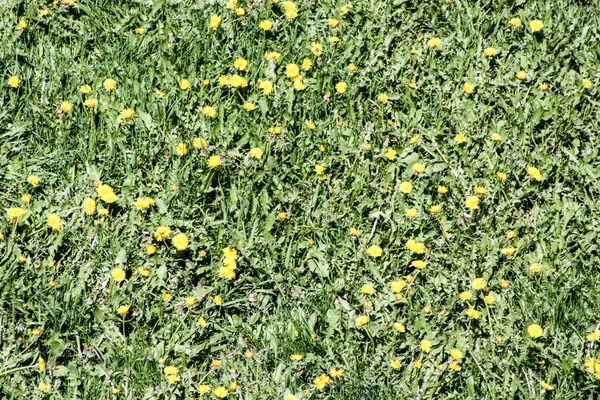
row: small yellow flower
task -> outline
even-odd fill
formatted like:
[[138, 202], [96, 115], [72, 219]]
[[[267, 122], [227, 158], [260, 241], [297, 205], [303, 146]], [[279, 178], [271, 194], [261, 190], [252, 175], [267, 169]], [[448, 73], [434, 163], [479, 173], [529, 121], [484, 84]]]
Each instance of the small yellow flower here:
[[506, 173], [500, 171], [496, 173], [496, 176], [498, 180], [502, 181], [506, 179], [507, 177]]
[[584, 89], [588, 89], [592, 87], [592, 83], [591, 81], [587, 79], [583, 79], [582, 82], [582, 86]]
[[281, 54], [277, 52], [273, 51], [269, 52], [268, 51], [265, 55], [265, 59], [268, 61], [276, 60], [280, 58]]
[[358, 69], [358, 68], [359, 67], [354, 64], [350, 64], [348, 67], [348, 71], [351, 73], [355, 73]]
[[301, 354], [291, 354], [290, 357], [291, 360], [295, 361], [299, 361], [303, 359], [303, 355]]
[[263, 154], [263, 150], [257, 147], [256, 148], [252, 148], [249, 153], [250, 157], [259, 160], [261, 159]]
[[392, 161], [396, 158], [397, 152], [393, 149], [390, 148], [385, 151], [384, 155], [388, 160]]
[[62, 221], [59, 215], [58, 215], [54, 213], [50, 213], [47, 217], [47, 223], [49, 227], [56, 231], [60, 231], [62, 226]]
[[124, 281], [126, 278], [126, 271], [121, 268], [117, 267], [111, 270], [111, 276], [117, 283]]
[[348, 85], [347, 86], [346, 82], [340, 81], [342, 82], [338, 82], [335, 86], [336, 91], [341, 94], [345, 93], [347, 89]]
[[118, 307], [117, 310], [116, 310], [119, 315], [124, 316], [129, 312], [130, 307], [125, 305], [122, 305]]
[[502, 248], [500, 251], [503, 255], [508, 256], [512, 255], [516, 252], [516, 248], [512, 247], [508, 247], [506, 248]]
[[465, 206], [468, 208], [473, 210], [479, 208], [479, 198], [478, 198], [475, 196], [470, 196], [466, 198], [465, 202]]
[[550, 391], [554, 389], [554, 387], [546, 382], [542, 380], [540, 380], [540, 386], [544, 389], [548, 391]]
[[277, 214], [277, 216], [280, 220], [284, 220], [287, 219], [287, 213], [282, 211]]
[[218, 15], [215, 14], [211, 16], [209, 20], [209, 29], [214, 30], [216, 30], [220, 24], [222, 20], [222, 18]]
[[316, 129], [316, 127], [315, 123], [310, 120], [306, 120], [305, 123], [305, 127], [306, 125], [307, 129], [312, 130]]
[[116, 81], [113, 79], [109, 79], [111, 78], [104, 80], [103, 85], [105, 91], [109, 92], [115, 89], [116, 85]]
[[463, 90], [466, 94], [470, 94], [474, 93], [474, 88], [472, 84], [468, 82], [465, 82], [463, 86]]
[[431, 341], [427, 339], [423, 339], [420, 343], [420, 348], [424, 353], [428, 353], [431, 351], [432, 347], [432, 343]]
[[90, 198], [86, 198], [83, 202], [82, 206], [86, 215], [93, 215], [96, 210], [96, 203], [94, 199]]
[[531, 264], [529, 267], [530, 272], [534, 274], [540, 272], [542, 270], [541, 266], [537, 263], [533, 263], [535, 264]]
[[268, 95], [272, 93], [273, 91], [274, 86], [272, 82], [268, 81], [259, 80], [258, 82], [258, 86], [260, 90], [261, 89], [264, 95]]
[[530, 20], [529, 26], [532, 32], [537, 32], [542, 30], [544, 26], [543, 22], [540, 20], [532, 20], [531, 22]]
[[398, 360], [391, 360], [389, 365], [390, 365], [391, 368], [396, 370], [400, 368], [401, 366], [401, 362]]
[[388, 95], [385, 93], [379, 93], [377, 97], [377, 98], [380, 102], [385, 103], [388, 101]]
[[179, 83], [179, 85], [180, 89], [184, 91], [188, 90], [191, 86], [191, 83], [186, 79], [182, 79]]
[[497, 50], [496, 49], [492, 47], [489, 47], [485, 49], [484, 52], [486, 56], [491, 57], [495, 56], [497, 54]]
[[533, 338], [538, 338], [542, 336], [543, 334], [543, 330], [540, 325], [536, 324], [532, 324], [528, 326], [527, 331], [528, 335]]
[[242, 58], [238, 58], [234, 60], [234, 68], [235, 68], [239, 71], [247, 71], [248, 66], [248, 62], [246, 59]]
[[155, 229], [154, 235], [153, 235], [155, 240], [160, 241], [164, 241], [171, 235], [172, 231], [169, 226], [163, 225], [165, 226], [160, 226]]
[[441, 39], [436, 37], [432, 38], [427, 41], [427, 46], [431, 47], [429, 48], [434, 48], [438, 47], [441, 43]]
[[527, 77], [527, 73], [524, 71], [520, 71], [516, 73], [516, 78], [522, 81], [526, 79]]
[[189, 244], [189, 240], [188, 238], [185, 234], [181, 233], [177, 233], [172, 239], [172, 243], [173, 245], [176, 249], [181, 251], [187, 249], [187, 248]]
[[321, 165], [320, 164], [316, 164], [314, 167], [314, 169], [317, 175], [322, 175], [324, 171], [325, 168]]
[[390, 289], [391, 289], [393, 293], [398, 293], [402, 291], [406, 286], [408, 284], [403, 280], [395, 280], [390, 283]]
[[95, 108], [98, 104], [98, 100], [94, 98], [89, 98], [91, 99], [86, 99], [83, 104], [87, 107], [90, 108]]
[[438, 205], [433, 205], [429, 208], [429, 212], [431, 212], [433, 214], [438, 214], [441, 210], [440, 206]]
[[120, 116], [125, 119], [130, 119], [134, 117], [135, 111], [131, 108], [126, 108], [121, 111]]
[[509, 24], [516, 28], [521, 27], [522, 23], [520, 19], [515, 17], [509, 20]]
[[425, 165], [422, 163], [418, 162], [412, 165], [412, 170], [416, 173], [423, 173], [425, 170]]
[[20, 30], [24, 30], [28, 25], [26, 20], [20, 20], [17, 25], [17, 28]]
[[186, 144], [184, 143], [179, 143], [176, 147], [176, 152], [178, 156], [183, 156], [187, 154], [188, 152], [188, 148]]
[[311, 52], [317, 57], [321, 56], [323, 52], [323, 47], [320, 43], [314, 42], [311, 45]]
[[110, 186], [106, 184], [100, 184], [96, 189], [99, 198], [103, 201], [107, 203], [114, 203], [117, 199], [118, 198], [114, 192], [113, 188]]
[[450, 351], [450, 355], [452, 358], [452, 359], [456, 361], [461, 359], [464, 355], [462, 351], [461, 350], [456, 348], [452, 348]]
[[411, 192], [413, 188], [412, 184], [409, 182], [405, 182], [407, 181], [400, 183], [398, 187], [399, 191], [405, 194], [407, 194]]
[[419, 254], [423, 254], [425, 250], [425, 244], [421, 242], [418, 242], [413, 239], [409, 239], [405, 244], [405, 245], [408, 249], [410, 251], [413, 253]]
[[268, 20], [262, 20], [259, 24], [259, 28], [264, 31], [271, 31], [273, 27], [273, 25], [272, 21]]
[[24, 208], [8, 208], [7, 211], [7, 217], [8, 217], [10, 221], [15, 221], [26, 214], [28, 210]]
[[547, 90], [548, 86], [549, 85], [543, 82], [540, 82], [538, 86], [538, 89], [543, 91]]
[[60, 105], [60, 109], [64, 112], [67, 113], [71, 112], [73, 108], [73, 104], [67, 101], [63, 101]]
[[188, 296], [185, 298], [185, 302], [188, 307], [192, 307], [195, 303], [196, 302], [196, 298], [193, 296]]
[[256, 109], [256, 105], [252, 103], [248, 102], [245, 102], [242, 107], [245, 111], [250, 112]]
[[404, 214], [407, 218], [412, 219], [414, 219], [417, 215], [417, 209], [415, 208], [408, 208], [410, 209], [405, 209]]
[[454, 140], [456, 144], [461, 144], [465, 142], [466, 141], [466, 137], [464, 134], [460, 133], [459, 133], [455, 135]]
[[595, 341], [600, 340], [600, 330], [596, 330], [592, 332], [591, 332], [586, 335], [586, 340], [591, 341]]
[[476, 290], [482, 290], [486, 287], [487, 283], [485, 279], [483, 278], [477, 278], [473, 280], [471, 284], [471, 287]]
[[529, 176], [538, 182], [542, 180], [542, 177], [540, 171], [536, 168], [532, 166], [529, 166], [526, 171]]
[[447, 193], [448, 191], [447, 187], [443, 186], [438, 186], [437, 191], [438, 194], [442, 195]]
[[12, 76], [8, 78], [8, 85], [14, 88], [18, 88], [20, 85], [22, 81], [16, 76]]
[[328, 24], [330, 27], [335, 29], [338, 26], [340, 22], [338, 19], [332, 18], [328, 18]]
[[382, 249], [380, 246], [376, 245], [371, 245], [367, 250], [367, 254], [372, 257], [375, 258], [381, 257], [383, 253]]
[[375, 292], [375, 288], [374, 290], [373, 286], [369, 283], [362, 285], [361, 290], [360, 288], [361, 293], [369, 295], [373, 295]]
[[207, 162], [207, 166], [212, 169], [214, 169], [219, 167], [222, 165], [220, 157], [217, 155], [212, 155], [214, 156], [210, 156]]
[[470, 308], [465, 311], [465, 312], [468, 317], [472, 319], [479, 319], [480, 315], [480, 313], [474, 309], [472, 308]]
[[216, 115], [217, 114], [216, 109], [210, 106], [206, 106], [201, 109], [202, 114], [203, 114], [211, 118], [214, 118]]
[[218, 386], [220, 387], [215, 388], [213, 392], [215, 396], [219, 398], [223, 398], [227, 397], [228, 393], [229, 393], [227, 389], [223, 386]]
[[461, 301], [467, 301], [471, 299], [472, 297], [472, 293], [469, 291], [464, 291], [459, 294], [459, 296], [458, 296]]
[[369, 319], [370, 318], [366, 315], [361, 315], [355, 319], [355, 326], [359, 327], [364, 325], [368, 323]]
[[212, 390], [211, 387], [205, 384], [202, 384], [198, 386], [198, 391], [201, 396], [208, 393]]
[[33, 186], [37, 186], [41, 181], [41, 179], [36, 175], [31, 175], [27, 177], [27, 182]]

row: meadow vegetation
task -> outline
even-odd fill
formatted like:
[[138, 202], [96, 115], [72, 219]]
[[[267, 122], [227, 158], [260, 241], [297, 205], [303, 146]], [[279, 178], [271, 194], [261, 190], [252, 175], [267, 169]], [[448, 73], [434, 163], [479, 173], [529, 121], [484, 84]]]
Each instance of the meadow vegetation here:
[[599, 162], [600, 19], [597, 5], [565, 0], [294, 1], [272, 0], [4, 0], [0, 5], [0, 206], [0, 397], [4, 399], [484, 399], [594, 399], [600, 396]]

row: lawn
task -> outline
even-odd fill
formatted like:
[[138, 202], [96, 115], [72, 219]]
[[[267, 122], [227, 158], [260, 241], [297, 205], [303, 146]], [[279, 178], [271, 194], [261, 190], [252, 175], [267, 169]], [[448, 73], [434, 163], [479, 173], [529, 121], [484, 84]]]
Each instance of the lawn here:
[[487, 399], [597, 399], [600, 395], [599, 155], [600, 11], [591, 1], [384, 0], [310, 1], [256, 0], [4, 0], [0, 6], [0, 270], [0, 398], [5, 399]]

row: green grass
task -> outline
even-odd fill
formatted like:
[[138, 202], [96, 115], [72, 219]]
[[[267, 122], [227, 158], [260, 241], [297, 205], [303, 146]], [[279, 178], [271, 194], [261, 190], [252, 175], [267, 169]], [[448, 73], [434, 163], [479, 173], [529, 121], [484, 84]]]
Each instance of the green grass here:
[[[352, 399], [509, 399], [593, 399], [600, 396], [600, 383], [583, 365], [588, 357], [600, 357], [600, 345], [585, 338], [600, 325], [599, 228], [598, 88], [600, 84], [599, 14], [596, 5], [571, 1], [351, 1], [351, 12], [342, 14], [343, 1], [297, 1], [298, 18], [285, 19], [282, 0], [237, 1], [246, 14], [240, 17], [222, 1], [162, 0], [130, 1], [77, 0], [74, 5], [9, 0], [0, 6], [0, 63], [4, 72], [0, 89], [0, 329], [0, 397], [8, 399], [165, 399], [216, 398], [212, 390], [223, 385], [232, 399]], [[301, 64], [306, 57], [315, 63], [309, 71], [300, 70], [306, 90], [296, 91], [286, 73], [286, 64]], [[228, 281], [218, 275], [227, 246], [238, 251], [236, 278]], [[248, 80], [247, 89], [220, 87], [218, 77], [236, 73]], [[344, 368], [343, 375], [319, 391], [313, 380], [334, 368]], [[111, 205], [97, 198], [95, 183], [110, 184], [119, 199]], [[477, 185], [486, 188], [475, 211], [464, 207]], [[170, 239], [179, 231], [188, 235], [190, 247], [178, 252]], [[153, 238], [156, 227], [168, 225], [174, 233], [163, 243]], [[426, 244], [424, 255], [412, 254], [405, 245], [410, 238]], [[452, 347], [463, 351], [459, 372], [450, 369]], [[132, 203], [140, 196], [156, 200], [147, 211], [139, 211]], [[86, 215], [81, 204], [88, 196], [98, 201], [95, 215]], [[163, 368], [178, 366], [180, 381], [169, 385]], [[48, 213], [58, 213], [63, 221], [59, 232], [47, 226]], [[29, 211], [17, 221], [8, 220], [7, 208], [24, 207]], [[397, 300], [389, 283], [403, 279], [408, 283]], [[265, 96], [258, 87], [258, 80], [271, 80], [276, 89]], [[249, 60], [248, 72], [237, 72], [232, 64], [237, 57]], [[531, 339], [526, 328], [535, 323], [543, 328], [543, 336]], [[482, 292], [470, 288], [472, 280], [483, 277], [488, 284]], [[116, 267], [126, 270], [126, 279], [119, 283], [110, 277]], [[263, 32], [257, 25], [266, 18], [275, 23], [272, 32]], [[379, 244], [384, 255], [372, 259], [365, 249]], [[223, 18], [215, 32], [207, 27], [213, 13]], [[132, 119], [116, 122], [124, 108], [136, 110]], [[422, 352], [418, 343], [427, 337], [432, 343], [431, 353]], [[223, 165], [211, 170], [206, 160], [219, 155]], [[544, 28], [533, 34], [528, 22], [542, 19]], [[541, 182], [527, 175], [529, 165], [540, 169]], [[249, 151], [258, 147], [265, 152], [260, 160], [251, 159]], [[310, 51], [314, 41], [324, 45], [320, 58]], [[201, 113], [204, 106], [216, 107], [215, 119]], [[270, 50], [282, 54], [275, 63], [264, 59]], [[398, 191], [402, 181], [412, 182], [411, 193]], [[442, 39], [437, 49], [425, 45], [433, 36]], [[116, 80], [114, 91], [104, 91], [104, 80]], [[354, 326], [359, 315], [369, 315], [366, 326]], [[340, 80], [349, 84], [345, 94], [334, 90]], [[120, 305], [131, 306], [125, 318], [115, 312]], [[374, 295], [360, 293], [365, 283], [373, 284]], [[176, 155], [178, 143], [187, 144], [188, 154]], [[17, 89], [7, 84], [11, 75], [22, 81]], [[480, 312], [478, 320], [465, 315], [467, 307]], [[419, 161], [427, 166], [420, 175], [411, 169]], [[416, 258], [428, 263], [420, 271], [411, 264]], [[461, 302], [459, 293], [470, 290], [474, 298]], [[514, 16], [523, 20], [519, 29], [507, 23]], [[82, 103], [94, 97], [99, 104], [92, 110]], [[383, 155], [390, 148], [398, 152], [393, 162]], [[462, 91], [465, 81], [475, 86], [472, 95]], [[70, 113], [60, 109], [63, 100], [74, 104]], [[196, 138], [207, 140], [207, 148], [193, 147]], [[336, 29], [328, 27], [328, 17], [342, 21]], [[209, 385], [212, 392], [199, 396], [200, 384]], [[42, 180], [36, 187], [26, 181], [33, 174]], [[411, 220], [403, 212], [416, 207], [417, 217]], [[395, 332], [393, 322], [404, 323], [406, 332]], [[178, 87], [183, 78], [192, 84], [186, 92]], [[241, 107], [246, 101], [257, 105], [250, 113]], [[427, 211], [432, 204], [442, 207], [439, 215]], [[488, 46], [498, 51], [492, 58], [483, 53]], [[314, 172], [317, 164], [326, 167], [321, 178]], [[80, 94], [80, 86], [91, 85], [92, 93]], [[507, 247], [517, 248], [512, 256], [500, 254]], [[495, 302], [486, 306], [483, 295], [493, 295]], [[189, 295], [197, 300], [191, 308], [184, 303]], [[40, 356], [47, 362], [43, 372], [37, 367]], [[149, 244], [157, 246], [156, 255], [145, 252]], [[454, 140], [460, 132], [467, 138], [461, 145]], [[281, 127], [282, 134], [268, 133], [272, 126]], [[520, 70], [528, 74], [522, 82], [515, 77]], [[436, 192], [441, 184], [449, 189], [443, 196]], [[379, 93], [387, 93], [389, 101], [379, 102]], [[361, 237], [349, 235], [354, 226]]]

